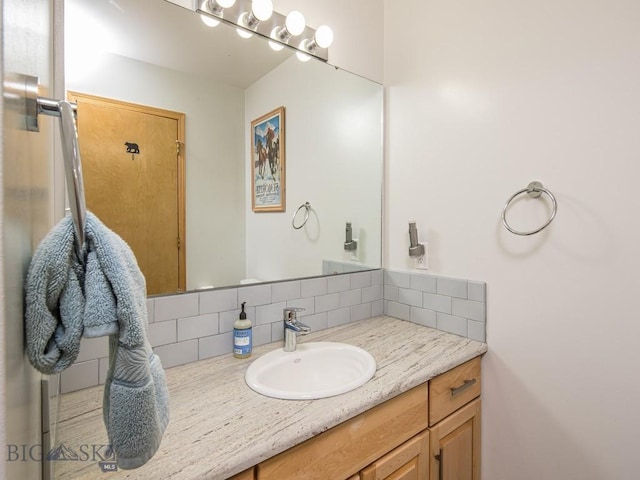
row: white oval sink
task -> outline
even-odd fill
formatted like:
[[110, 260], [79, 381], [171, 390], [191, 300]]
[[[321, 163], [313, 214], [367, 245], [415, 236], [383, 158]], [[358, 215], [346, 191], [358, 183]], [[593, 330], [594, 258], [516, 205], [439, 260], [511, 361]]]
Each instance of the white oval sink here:
[[332, 342], [310, 342], [298, 345], [295, 352], [284, 352], [282, 348], [270, 352], [253, 361], [248, 368], [245, 377], [246, 384], [256, 392], [273, 398], [298, 400], [323, 398], [348, 392], [364, 384], [372, 378], [376, 370], [375, 360], [367, 351], [351, 345]]

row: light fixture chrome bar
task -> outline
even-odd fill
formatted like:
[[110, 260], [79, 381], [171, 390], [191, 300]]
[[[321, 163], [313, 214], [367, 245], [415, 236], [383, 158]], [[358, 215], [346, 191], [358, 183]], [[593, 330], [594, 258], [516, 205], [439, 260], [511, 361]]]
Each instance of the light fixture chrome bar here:
[[[322, 48], [318, 47], [310, 51], [300, 48], [296, 45], [289, 44], [276, 36], [272, 37], [271, 34], [275, 27], [285, 27], [286, 16], [274, 10], [272, 16], [268, 20], [260, 22], [252, 28], [247, 28], [247, 25], [243, 25], [239, 23], [239, 17], [244, 13], [248, 13], [247, 17], [251, 17], [252, 5], [251, 0], [237, 0], [235, 4], [231, 7], [223, 9], [222, 14], [216, 14], [209, 6], [210, 2], [200, 2], [196, 10], [197, 13], [209, 16], [214, 19], [244, 30], [261, 36], [271, 41], [300, 52], [327, 62], [328, 58], [328, 48]], [[316, 29], [306, 26], [304, 31], [296, 38], [307, 39], [311, 42], [315, 37]]]

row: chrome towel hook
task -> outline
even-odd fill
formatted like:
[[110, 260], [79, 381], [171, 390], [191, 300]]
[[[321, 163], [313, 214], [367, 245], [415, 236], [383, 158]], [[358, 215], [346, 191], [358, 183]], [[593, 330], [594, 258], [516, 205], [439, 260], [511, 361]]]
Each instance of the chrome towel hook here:
[[[514, 234], [522, 236], [526, 236], [536, 234], [548, 226], [552, 222], [556, 215], [557, 211], [557, 202], [555, 196], [538, 181], [533, 181], [528, 184], [528, 186], [512, 195], [507, 201], [502, 212], [502, 219], [504, 227], [509, 231]], [[550, 218], [540, 227], [534, 230], [526, 232], [521, 232], [514, 229], [508, 224], [506, 217], [506, 213], [509, 206], [514, 199], [525, 192], [532, 198], [539, 198], [543, 193], [548, 196], [551, 201], [553, 206]]]
[[[292, 221], [292, 225], [294, 229], [300, 229], [308, 222], [311, 206], [309, 202], [306, 202], [300, 206], [296, 211], [293, 216]], [[302, 209], [305, 208], [306, 210], [304, 219], [300, 225], [298, 226], [295, 225], [295, 221], [297, 216], [301, 209]]]

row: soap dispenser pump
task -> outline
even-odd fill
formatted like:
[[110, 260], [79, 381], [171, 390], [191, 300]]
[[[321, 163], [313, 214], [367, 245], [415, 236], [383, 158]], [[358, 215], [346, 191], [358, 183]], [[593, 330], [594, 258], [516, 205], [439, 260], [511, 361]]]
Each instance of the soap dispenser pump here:
[[252, 352], [252, 324], [250, 320], [248, 320], [245, 310], [245, 306], [246, 302], [242, 302], [241, 307], [241, 311], [238, 319], [234, 322], [233, 339], [233, 353], [235, 358], [248, 358]]

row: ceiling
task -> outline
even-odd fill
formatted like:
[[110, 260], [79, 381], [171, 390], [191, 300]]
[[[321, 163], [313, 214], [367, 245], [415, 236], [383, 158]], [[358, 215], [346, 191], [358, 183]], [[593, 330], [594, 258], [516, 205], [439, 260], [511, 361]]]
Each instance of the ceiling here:
[[246, 88], [293, 54], [288, 48], [275, 53], [264, 39], [256, 36], [249, 39], [241, 39], [232, 27], [223, 23], [214, 28], [208, 27], [201, 21], [197, 13], [163, 0], [65, 0], [65, 42], [95, 43], [108, 52], [239, 87]]

